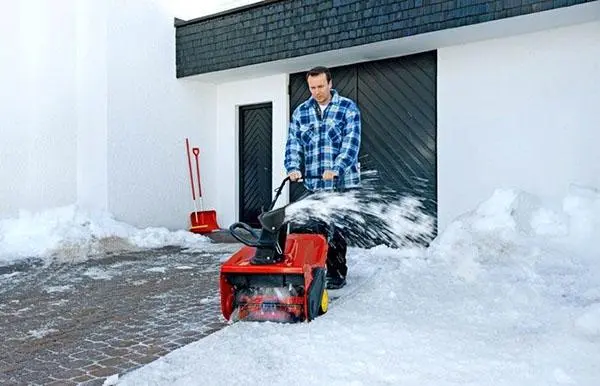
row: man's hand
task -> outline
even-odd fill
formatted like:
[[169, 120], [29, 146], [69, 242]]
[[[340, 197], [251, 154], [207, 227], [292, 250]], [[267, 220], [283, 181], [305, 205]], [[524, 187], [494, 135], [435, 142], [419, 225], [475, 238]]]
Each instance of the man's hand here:
[[302, 173], [299, 171], [294, 171], [290, 173], [288, 175], [289, 179], [294, 182], [302, 178]]
[[337, 172], [331, 170], [327, 170], [323, 173], [322, 178], [324, 180], [333, 180], [338, 175]]

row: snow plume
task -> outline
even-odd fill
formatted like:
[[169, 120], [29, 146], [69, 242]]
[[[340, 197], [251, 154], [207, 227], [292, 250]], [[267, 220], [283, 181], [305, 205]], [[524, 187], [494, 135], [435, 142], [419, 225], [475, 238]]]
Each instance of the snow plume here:
[[429, 243], [435, 237], [435, 219], [426, 212], [424, 199], [406, 194], [402, 195], [390, 188], [377, 184], [375, 174], [368, 174], [363, 179], [361, 188], [344, 192], [330, 191], [318, 192], [291, 204], [285, 210], [286, 220], [297, 226], [320, 222], [338, 227], [347, 237], [350, 243], [358, 246], [367, 247], [382, 244], [393, 247], [421, 245]]

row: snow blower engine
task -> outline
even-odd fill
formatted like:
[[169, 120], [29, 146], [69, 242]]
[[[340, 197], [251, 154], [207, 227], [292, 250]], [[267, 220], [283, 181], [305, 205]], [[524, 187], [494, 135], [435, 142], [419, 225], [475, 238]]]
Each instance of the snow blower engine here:
[[278, 198], [285, 184], [290, 181], [288, 176], [276, 190], [276, 195], [267, 210], [262, 212], [258, 218], [262, 228], [254, 229], [247, 224], [240, 222], [232, 224], [229, 229], [233, 237], [245, 245], [221, 265], [220, 278], [221, 310], [225, 319], [232, 321], [260, 321], [293, 322], [309, 321], [326, 312], [328, 307], [328, 296], [326, 286], [326, 262], [328, 246], [326, 236], [318, 234], [288, 234], [288, 224], [285, 217], [285, 207], [273, 209]]

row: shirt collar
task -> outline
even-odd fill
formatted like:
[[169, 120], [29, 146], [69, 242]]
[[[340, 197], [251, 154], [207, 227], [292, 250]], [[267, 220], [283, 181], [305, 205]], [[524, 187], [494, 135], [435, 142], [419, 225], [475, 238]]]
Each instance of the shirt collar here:
[[[340, 97], [337, 91], [338, 90], [336, 90], [332, 88], [331, 91], [332, 97], [330, 103], [333, 104], [338, 104], [339, 102]], [[311, 95], [310, 99], [311, 103], [315, 106], [318, 106], [318, 103]]]

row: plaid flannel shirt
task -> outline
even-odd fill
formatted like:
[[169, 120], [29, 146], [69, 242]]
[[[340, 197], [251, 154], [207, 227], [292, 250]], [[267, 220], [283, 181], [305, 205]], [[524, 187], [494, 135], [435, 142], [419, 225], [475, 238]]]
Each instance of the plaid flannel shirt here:
[[332, 98], [325, 110], [321, 113], [319, 104], [311, 97], [295, 109], [290, 123], [286, 146], [284, 165], [289, 175], [292, 171], [300, 171], [304, 178], [304, 186], [311, 191], [334, 188], [334, 181], [325, 181], [320, 178], [326, 169], [338, 172], [336, 187], [341, 188], [356, 187], [360, 185], [360, 169], [358, 159], [361, 137], [361, 123], [360, 112], [356, 104], [350, 99], [340, 96], [336, 90], [332, 90]]

